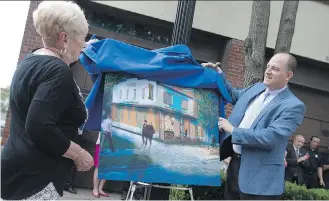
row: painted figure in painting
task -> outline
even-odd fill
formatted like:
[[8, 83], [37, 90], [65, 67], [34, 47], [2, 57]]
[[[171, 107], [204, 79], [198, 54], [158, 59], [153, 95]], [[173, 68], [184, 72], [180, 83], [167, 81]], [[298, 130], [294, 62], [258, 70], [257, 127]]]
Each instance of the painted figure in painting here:
[[104, 138], [102, 145], [103, 145], [105, 139], [106, 139], [109, 145], [112, 152], [116, 151], [115, 150], [113, 143], [112, 136], [112, 117], [110, 113], [108, 116], [109, 117], [104, 120], [103, 121], [101, 125], [104, 137], [103, 140]]

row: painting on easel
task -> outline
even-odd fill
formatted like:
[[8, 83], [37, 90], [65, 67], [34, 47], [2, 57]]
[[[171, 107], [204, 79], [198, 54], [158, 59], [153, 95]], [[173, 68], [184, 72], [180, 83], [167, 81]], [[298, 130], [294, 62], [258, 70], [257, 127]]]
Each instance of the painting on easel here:
[[138, 181], [153, 183], [163, 183], [197, 185], [214, 186], [220, 186], [219, 134], [217, 124], [219, 113], [219, 95], [217, 91], [201, 89], [182, 88], [135, 77], [126, 74], [108, 73], [105, 76], [103, 102], [103, 109], [101, 129], [101, 147], [99, 173], [99, 177], [109, 180]]

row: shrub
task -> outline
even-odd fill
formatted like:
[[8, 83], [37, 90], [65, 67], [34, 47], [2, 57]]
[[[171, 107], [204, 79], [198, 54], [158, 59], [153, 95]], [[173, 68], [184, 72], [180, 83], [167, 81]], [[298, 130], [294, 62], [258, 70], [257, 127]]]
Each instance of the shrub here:
[[[299, 186], [294, 183], [286, 182], [285, 185], [285, 191], [283, 195], [282, 200], [329, 200], [329, 191], [324, 189], [308, 189], [304, 186]], [[221, 172], [221, 177], [222, 183], [221, 187], [198, 186], [192, 186], [193, 190], [193, 196], [195, 200], [220, 200], [224, 199], [224, 190], [226, 178], [226, 174], [223, 172]], [[190, 196], [188, 191], [184, 191], [172, 189], [170, 192], [169, 200], [190, 200]], [[181, 187], [188, 187], [185, 185], [178, 185]]]

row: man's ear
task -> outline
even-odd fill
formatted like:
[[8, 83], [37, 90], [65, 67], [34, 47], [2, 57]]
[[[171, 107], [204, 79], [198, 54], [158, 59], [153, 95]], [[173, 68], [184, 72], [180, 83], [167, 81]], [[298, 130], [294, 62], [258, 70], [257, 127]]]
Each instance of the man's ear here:
[[290, 80], [293, 76], [295, 74], [291, 71], [289, 71], [287, 76], [286, 79], [286, 80]]

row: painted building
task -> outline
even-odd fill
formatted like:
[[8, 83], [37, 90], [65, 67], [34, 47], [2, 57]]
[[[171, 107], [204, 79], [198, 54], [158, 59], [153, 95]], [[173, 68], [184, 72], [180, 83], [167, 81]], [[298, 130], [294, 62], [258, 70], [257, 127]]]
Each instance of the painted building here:
[[[208, 142], [208, 139], [205, 134], [205, 130], [198, 122], [198, 115], [197, 111], [198, 103], [194, 93], [193, 89], [187, 89], [161, 84], [143, 79], [131, 78], [113, 86], [112, 93], [112, 100], [111, 104], [106, 103], [107, 107], [111, 107], [113, 122], [114, 126], [130, 131], [137, 134], [141, 134], [143, 125], [145, 120], [154, 127], [155, 131], [154, 138], [158, 138], [162, 140], [182, 140], [184, 137], [192, 141], [190, 142]], [[104, 90], [110, 90], [107, 85]]]

